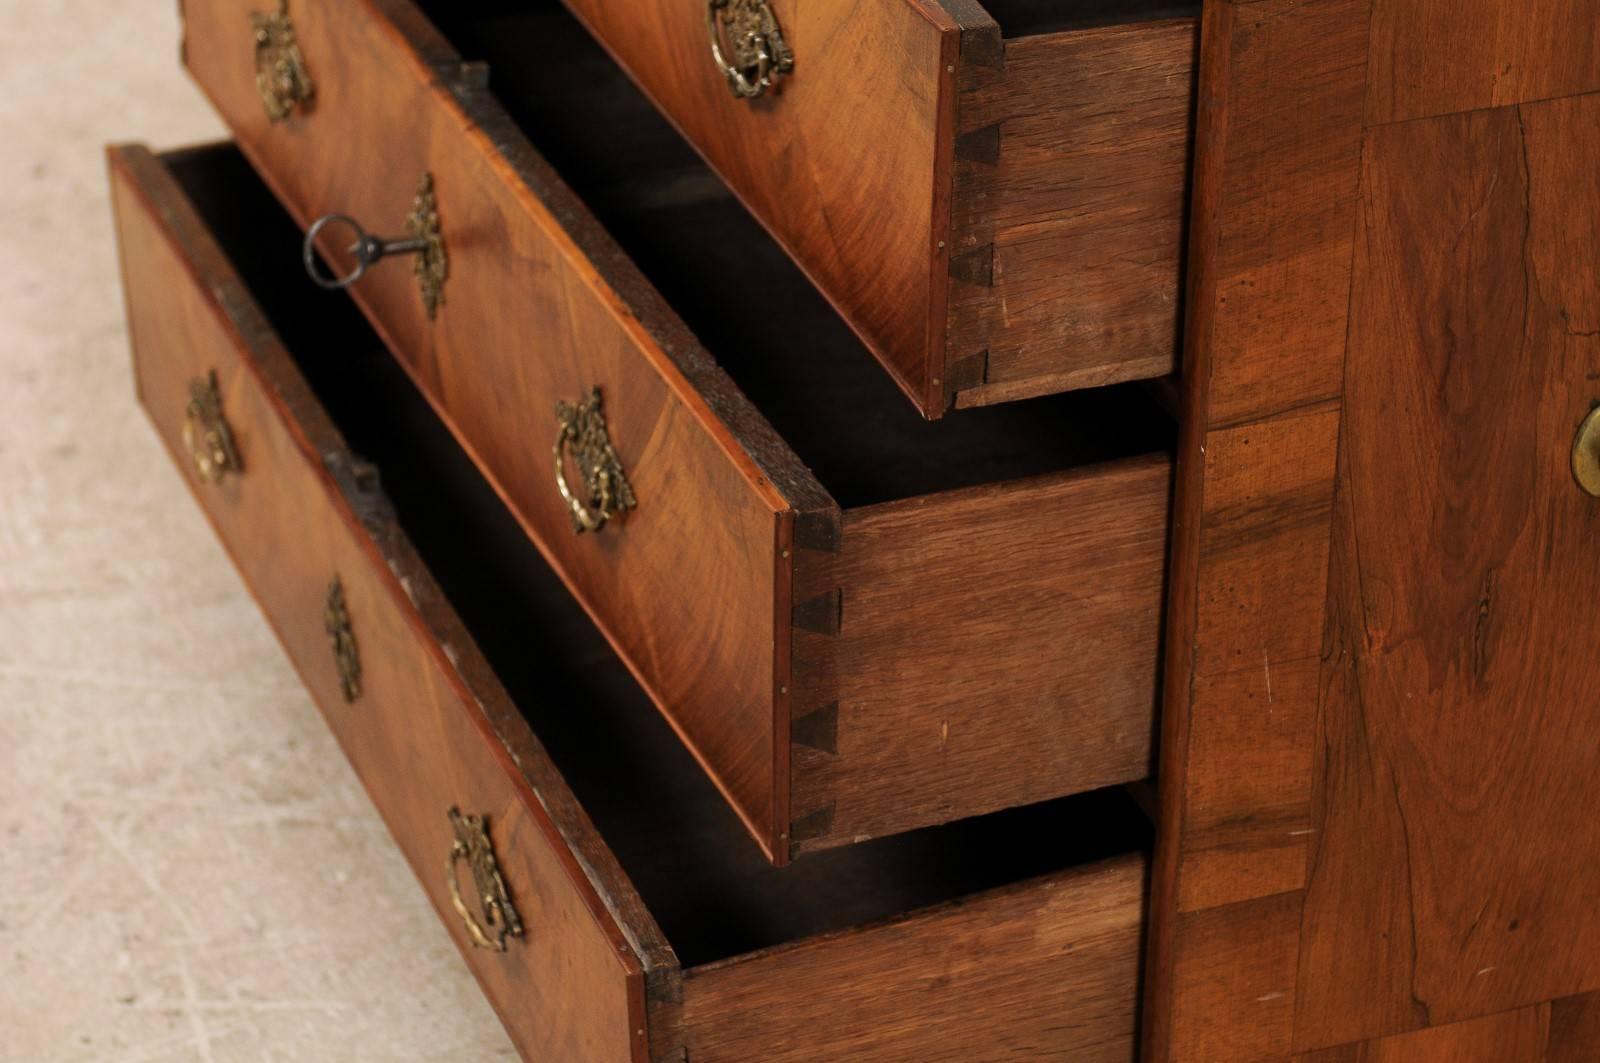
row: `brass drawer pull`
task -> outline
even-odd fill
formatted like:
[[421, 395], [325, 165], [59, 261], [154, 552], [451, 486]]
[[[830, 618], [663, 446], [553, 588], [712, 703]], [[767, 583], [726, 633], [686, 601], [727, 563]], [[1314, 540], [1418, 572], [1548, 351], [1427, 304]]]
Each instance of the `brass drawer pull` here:
[[[371, 234], [352, 218], [342, 213], [330, 213], [317, 218], [309, 228], [303, 241], [302, 258], [305, 270], [312, 281], [324, 289], [335, 290], [347, 288], [362, 278], [370, 266], [392, 254], [415, 254], [414, 268], [425, 309], [431, 321], [443, 300], [442, 287], [448, 275], [448, 261], [441, 234], [431, 174], [424, 174], [405, 223], [406, 236], [400, 237], [379, 237]], [[327, 275], [317, 264], [316, 240], [331, 225], [349, 229], [354, 239], [347, 250], [355, 258], [355, 266], [343, 276]]]
[[325, 630], [330, 638], [333, 655], [341, 685], [341, 692], [346, 703], [352, 703], [360, 696], [362, 671], [358, 644], [355, 637], [340, 578], [336, 575], [330, 583], [325, 599], [323, 616]]
[[727, 79], [735, 98], [754, 99], [777, 87], [778, 78], [793, 71], [794, 58], [767, 0], [707, 0], [707, 23], [713, 60]]
[[1600, 498], [1600, 405], [1589, 412], [1580, 425], [1571, 451], [1571, 465], [1574, 476], [1582, 490], [1591, 496]]
[[307, 104], [314, 98], [315, 90], [296, 40], [292, 23], [287, 12], [287, 0], [279, 0], [276, 11], [251, 14], [255, 50], [256, 84], [269, 120], [275, 123], [288, 118], [296, 108]]
[[[461, 814], [458, 808], [452, 806], [447, 813], [455, 835], [445, 868], [453, 907], [462, 920], [475, 947], [500, 952], [506, 951], [508, 936], [523, 936], [524, 928], [502, 878], [484, 817]], [[482, 922], [470, 910], [460, 890], [457, 865], [464, 860], [469, 864], [477, 893]]]
[[[609, 438], [599, 387], [594, 387], [586, 400], [574, 405], [559, 400], [556, 405], [558, 437], [553, 448], [557, 488], [569, 509], [575, 533], [597, 531], [618, 514], [637, 507], [636, 497]], [[577, 462], [582, 475], [587, 502], [573, 493], [566, 476], [566, 460], [569, 449]]]
[[190, 398], [186, 408], [182, 435], [187, 450], [201, 479], [211, 483], [220, 483], [228, 473], [241, 473], [243, 468], [231, 428], [224, 415], [217, 375], [213, 369], [204, 377], [191, 380], [189, 384]]

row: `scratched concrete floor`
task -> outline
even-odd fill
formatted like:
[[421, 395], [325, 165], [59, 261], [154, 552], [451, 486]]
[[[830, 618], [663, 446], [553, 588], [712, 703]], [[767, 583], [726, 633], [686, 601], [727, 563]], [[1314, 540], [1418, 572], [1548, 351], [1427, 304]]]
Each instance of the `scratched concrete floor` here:
[[173, 0], [0, 0], [0, 1061], [465, 1060], [512, 1058], [510, 1045], [133, 400], [100, 145], [133, 138], [166, 147], [220, 135], [221, 126], [178, 67]]

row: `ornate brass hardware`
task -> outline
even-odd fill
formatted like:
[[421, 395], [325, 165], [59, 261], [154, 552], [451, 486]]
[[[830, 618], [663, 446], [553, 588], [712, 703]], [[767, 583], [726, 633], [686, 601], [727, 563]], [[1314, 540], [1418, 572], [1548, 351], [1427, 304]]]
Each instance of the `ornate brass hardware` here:
[[727, 79], [734, 95], [739, 98], [754, 99], [775, 88], [779, 78], [793, 70], [794, 58], [767, 0], [707, 0], [707, 20], [712, 56], [717, 66]]
[[340, 578], [335, 575], [327, 591], [323, 615], [325, 629], [330, 638], [334, 658], [341, 684], [341, 691], [346, 703], [353, 703], [361, 694], [361, 666], [358, 646], [353, 630]]
[[[559, 431], [554, 447], [556, 482], [561, 495], [567, 504], [575, 532], [597, 531], [619, 513], [636, 508], [636, 497], [609, 438], [599, 387], [594, 387], [585, 400], [575, 405], [560, 401], [555, 405]], [[587, 500], [578, 497], [570, 487], [566, 475], [566, 456], [569, 448], [581, 471]]]
[[1571, 454], [1571, 465], [1574, 477], [1581, 488], [1591, 496], [1600, 498], [1600, 405], [1587, 415], [1578, 428]]
[[[461, 918], [475, 947], [500, 952], [506, 951], [508, 936], [523, 936], [524, 928], [502, 878], [484, 817], [463, 814], [454, 806], [447, 813], [455, 835], [445, 868], [453, 906]], [[482, 917], [481, 923], [468, 906], [460, 890], [457, 866], [463, 859], [467, 862], [472, 874]]]
[[422, 177], [405, 225], [405, 230], [412, 240], [420, 241], [422, 246], [414, 262], [414, 272], [417, 277], [425, 309], [430, 320], [434, 319], [438, 305], [444, 303], [442, 289], [448, 274], [448, 261], [441, 235], [432, 175], [426, 172]]
[[220, 483], [228, 473], [242, 473], [242, 463], [229, 425], [223, 413], [217, 374], [213, 369], [203, 378], [197, 378], [189, 382], [190, 398], [186, 408], [183, 430], [183, 440], [200, 478], [206, 482]]
[[[389, 255], [415, 254], [414, 268], [426, 313], [431, 321], [443, 300], [442, 289], [448, 274], [448, 261], [441, 234], [431, 174], [424, 174], [405, 224], [407, 235], [403, 237], [381, 237], [373, 235], [347, 214], [331, 213], [317, 218], [307, 231], [302, 248], [302, 261], [308, 276], [320, 287], [331, 290], [347, 288], [363, 277], [370, 266]], [[331, 225], [349, 229], [354, 239], [346, 250], [355, 258], [355, 265], [348, 273], [338, 276], [325, 274], [317, 265], [316, 241]]]
[[287, 12], [287, 0], [279, 0], [276, 11], [250, 15], [255, 46], [256, 84], [269, 120], [275, 123], [288, 118], [295, 108], [312, 100], [315, 90], [296, 40], [292, 23]]

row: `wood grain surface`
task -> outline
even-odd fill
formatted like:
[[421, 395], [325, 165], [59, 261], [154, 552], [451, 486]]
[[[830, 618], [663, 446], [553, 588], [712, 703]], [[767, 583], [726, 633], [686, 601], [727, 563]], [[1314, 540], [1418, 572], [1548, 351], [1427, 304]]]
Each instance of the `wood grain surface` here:
[[1600, 841], [1591, 813], [1600, 797], [1589, 736], [1596, 725], [1592, 640], [1571, 611], [1600, 581], [1586, 549], [1600, 527], [1600, 505], [1575, 485], [1568, 462], [1576, 427], [1600, 396], [1600, 248], [1575, 234], [1600, 233], [1600, 189], [1591, 176], [1600, 149], [1600, 97], [1590, 96], [1379, 127], [1367, 136], [1351, 328], [1331, 613], [1317, 761], [1314, 866], [1307, 893], [1297, 1041], [1311, 1047], [1452, 1022], [1600, 987], [1600, 929], [1591, 902]]
[[1202, 40], [1194, 212], [1156, 860], [1144, 1051], [1149, 1060], [1546, 1060], [1594, 1057], [1600, 1046], [1589, 993], [1600, 979], [1593, 965], [1595, 830], [1590, 820], [1591, 654], [1570, 605], [1592, 578], [1580, 546], [1596, 512], [1567, 471], [1574, 429], [1595, 401], [1597, 254], [1587, 235], [1600, 229], [1595, 182], [1597, 96], [1539, 101], [1543, 93], [1587, 92], [1594, 36], [1554, 28], [1595, 23], [1595, 4], [1261, 2], [1207, 4]]
[[951, 243], [959, 268], [952, 267], [945, 352], [956, 406], [972, 406], [1117, 381], [1165, 376], [1177, 368], [1181, 264], [1187, 206], [1197, 22], [1185, 19], [1111, 26], [1006, 40], [1001, 69], [974, 63], [964, 66], [958, 100]]
[[1292, 1047], [1300, 899], [1306, 871], [1311, 762], [1339, 415], [1366, 60], [1366, 0], [1207, 4], [1203, 23], [1188, 305], [1161, 740], [1159, 837], [1153, 889], [1143, 1053], [1150, 1061], [1284, 1059]]
[[682, 1004], [657, 1005], [656, 1013], [681, 1014], [681, 1040], [671, 1045], [693, 1063], [813, 1063], [822, 1059], [873, 1063], [1050, 1060], [1121, 1063], [1135, 1058], [1135, 1018], [1145, 865], [1142, 859], [1125, 859], [1044, 879], [864, 930], [745, 957], [686, 975]]
[[1538, 1005], [1450, 1025], [1442, 1025], [1408, 1034], [1351, 1044], [1297, 1056], [1296, 1063], [1412, 1063], [1417, 1060], [1438, 1060], [1450, 1063], [1504, 1063], [1510, 1061], [1543, 1059], [1550, 1041], [1550, 1005]]
[[1366, 107], [1368, 125], [1587, 93], [1600, 89], [1600, 34], [1594, 33], [1595, 9], [1591, 0], [1540, 0], [1530, 3], [1508, 3], [1501, 0], [1374, 0], [1372, 7], [1372, 56]]
[[[484, 703], [505, 700], [399, 532], [391, 525], [369, 530], [352, 460], [250, 298], [159, 160], [140, 147], [113, 149], [110, 156], [140, 398], [362, 780], [520, 1050], [527, 1058], [618, 1061], [642, 1058], [642, 966], [631, 939], [666, 954], [652, 923], [621, 928], [608, 905], [618, 895], [627, 911], [630, 888], [592, 836], [579, 842], [582, 863], [562, 834], [589, 830], [520, 717], [501, 711], [491, 727]], [[501, 866], [531, 935], [502, 954], [474, 950], [452, 906], [444, 868], [454, 838], [445, 810], [456, 806], [486, 816]], [[197, 478], [181, 437], [189, 380], [216, 371], [225, 409], [243, 459], [243, 474], [213, 486]], [[333, 577], [341, 580], [363, 664], [361, 697], [345, 702], [323, 619], [323, 600]], [[352, 479], [339, 485], [329, 468], [351, 470]], [[525, 765], [516, 767], [508, 743]]]
[[[793, 770], [794, 849], [804, 851], [1146, 777], [1150, 774], [1171, 464], [1158, 457], [846, 511], [839, 551], [818, 574], [808, 552], [797, 563], [797, 600], [837, 600], [837, 635], [796, 631]], [[929, 616], [950, 616], [948, 624], [929, 624]]]

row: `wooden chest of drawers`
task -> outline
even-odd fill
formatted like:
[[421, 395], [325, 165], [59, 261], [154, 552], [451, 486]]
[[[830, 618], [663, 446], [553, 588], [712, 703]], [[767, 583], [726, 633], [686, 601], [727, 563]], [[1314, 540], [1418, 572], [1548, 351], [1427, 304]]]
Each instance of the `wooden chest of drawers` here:
[[[139, 397], [524, 1056], [543, 1061], [1282, 1060], [1433, 1059], [1557, 1063], [1600, 1053], [1592, 638], [1569, 619], [1595, 576], [1584, 549], [1600, 518], [1600, 288], [1596, 50], [1594, 0], [1393, 4], [1383, 0], [1095, 0], [636, 0], [185, 1], [184, 62], [234, 130], [238, 146], [109, 152]], [[356, 273], [347, 293], [318, 291], [306, 273]]]
[[[555, 8], [538, 14], [499, 103], [405, 0], [312, 7], [293, 23], [298, 45], [318, 77], [314, 109], [274, 122], [263, 108], [249, 57], [248, 0], [189, 0], [187, 62], [239, 134], [241, 146], [302, 222], [334, 209], [398, 228], [419, 174], [431, 174], [450, 268], [442, 304], [430, 315], [403, 263], [380, 265], [351, 290], [515, 513], [774, 858], [1144, 777], [1149, 770], [1169, 486], [1168, 419], [1139, 393], [1066, 396], [1016, 409], [980, 411], [933, 431], [873, 371], [861, 345], [571, 18]], [[575, 402], [599, 387], [606, 427], [638, 505], [595, 535], [578, 535], [550, 467], [557, 401]], [[648, 145], [616, 157], [617, 128]], [[603, 123], [585, 107], [592, 95], [607, 102]]]
[[[160, 156], [125, 147], [111, 156], [141, 398], [261, 605], [526, 1057], [569, 1060], [902, 1058], [969, 1059], [996, 1031], [964, 1020], [978, 1006], [1004, 1014], [1006, 1055], [1071, 1059], [1126, 1058], [1132, 1046], [1145, 870], [1143, 817], [1118, 795], [1089, 795], [815, 857], [794, 869], [772, 869], [549, 570], [342, 295], [308, 304], [295, 281], [294, 229], [230, 148]], [[458, 853], [453, 813], [480, 818], [511, 908], [496, 921], [472, 889], [477, 853]], [[225, 423], [234, 459], [215, 481], [203, 424]], [[214, 387], [223, 422], [207, 422], [195, 396]]]

